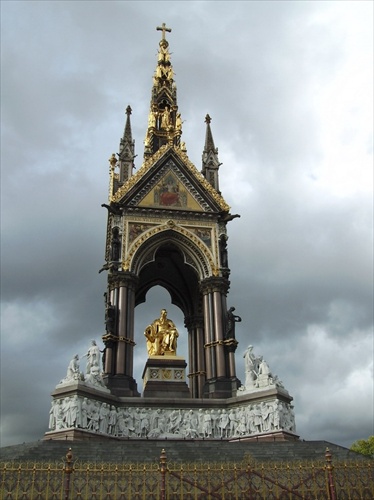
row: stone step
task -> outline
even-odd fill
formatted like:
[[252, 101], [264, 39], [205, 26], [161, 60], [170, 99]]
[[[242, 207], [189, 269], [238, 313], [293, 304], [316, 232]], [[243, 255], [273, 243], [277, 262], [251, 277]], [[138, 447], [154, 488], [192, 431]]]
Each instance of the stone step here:
[[168, 460], [188, 462], [202, 461], [206, 462], [225, 461], [238, 462], [250, 458], [257, 461], [283, 461], [287, 462], [305, 460], [321, 461], [325, 460], [325, 453], [327, 446], [330, 450], [334, 460], [359, 460], [366, 457], [339, 446], [325, 441], [256, 442], [251, 441], [243, 442], [235, 442], [211, 440], [146, 440], [128, 439], [130, 440], [86, 441], [59, 441], [55, 440], [41, 441], [0, 448], [0, 461], [7, 461], [15, 460], [20, 461], [52, 462], [64, 460], [68, 449], [72, 448], [74, 459], [83, 462], [109, 462], [113, 463], [130, 462], [158, 462], [162, 449], [165, 449]]

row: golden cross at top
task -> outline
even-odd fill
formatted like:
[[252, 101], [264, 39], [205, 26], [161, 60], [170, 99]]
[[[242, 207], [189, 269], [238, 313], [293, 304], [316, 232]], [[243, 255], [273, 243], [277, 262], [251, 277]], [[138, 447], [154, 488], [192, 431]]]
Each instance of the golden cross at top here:
[[169, 32], [173, 31], [169, 28], [167, 28], [165, 23], [163, 23], [161, 27], [157, 27], [156, 30], [161, 31], [162, 31], [162, 40], [165, 40], [165, 32]]

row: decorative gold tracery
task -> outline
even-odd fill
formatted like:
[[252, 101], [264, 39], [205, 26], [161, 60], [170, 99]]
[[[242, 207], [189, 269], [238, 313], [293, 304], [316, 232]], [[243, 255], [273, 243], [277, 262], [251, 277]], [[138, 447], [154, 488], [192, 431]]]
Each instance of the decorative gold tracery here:
[[[213, 257], [207, 246], [196, 235], [182, 227], [178, 226], [174, 221], [168, 220], [166, 223], [155, 227], [145, 232], [133, 242], [122, 264], [122, 267], [124, 271], [132, 270], [132, 272], [136, 272], [137, 263], [138, 259], [136, 257], [138, 251], [143, 245], [147, 241], [154, 236], [167, 231], [174, 233], [172, 238], [176, 241], [179, 241], [181, 247], [188, 248], [197, 259], [199, 264], [200, 273], [200, 278], [203, 279], [212, 276], [218, 276], [219, 271], [214, 262]], [[189, 262], [185, 260], [186, 264], [190, 264]]]

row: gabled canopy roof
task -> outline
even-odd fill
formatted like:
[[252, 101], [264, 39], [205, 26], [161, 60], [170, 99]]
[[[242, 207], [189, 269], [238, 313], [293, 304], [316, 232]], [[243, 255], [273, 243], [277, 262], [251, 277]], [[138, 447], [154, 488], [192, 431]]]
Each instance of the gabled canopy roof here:
[[217, 213], [228, 212], [230, 208], [222, 197], [196, 168], [185, 153], [179, 148], [173, 145], [166, 144], [144, 162], [138, 172], [134, 175], [112, 195], [110, 201], [122, 207], [137, 207], [160, 208], [189, 210], [201, 212], [210, 212]]

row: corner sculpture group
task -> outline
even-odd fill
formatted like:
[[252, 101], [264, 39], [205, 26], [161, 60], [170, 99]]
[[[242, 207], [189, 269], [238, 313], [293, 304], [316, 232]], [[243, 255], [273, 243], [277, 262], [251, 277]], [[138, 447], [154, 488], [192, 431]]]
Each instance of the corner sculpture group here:
[[100, 356], [101, 352], [95, 340], [91, 340], [91, 345], [87, 352], [88, 353], [81, 357], [87, 357], [86, 373], [80, 372], [79, 361], [79, 356], [77, 353], [70, 362], [67, 369], [67, 373], [65, 378], [61, 380], [57, 387], [61, 385], [71, 384], [73, 382], [82, 382], [87, 385], [102, 389], [106, 389], [101, 373], [100, 362]]
[[265, 387], [274, 386], [284, 388], [283, 384], [277, 375], [273, 375], [270, 370], [269, 366], [262, 356], [256, 357], [253, 351], [253, 346], [249, 345], [243, 356], [245, 360], [245, 385], [239, 388], [240, 391], [252, 391], [256, 389], [267, 388]]

